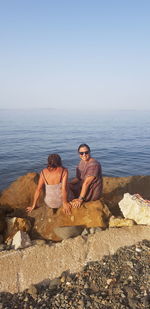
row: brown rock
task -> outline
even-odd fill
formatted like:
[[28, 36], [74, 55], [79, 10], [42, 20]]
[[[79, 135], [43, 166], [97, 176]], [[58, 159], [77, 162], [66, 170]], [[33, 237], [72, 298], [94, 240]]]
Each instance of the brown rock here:
[[34, 238], [39, 238], [39, 237], [47, 239], [51, 239], [55, 241], [61, 240], [62, 238], [57, 236], [53, 230], [57, 227], [69, 227], [73, 226], [94, 227], [99, 227], [106, 228], [108, 225], [109, 218], [111, 214], [109, 210], [106, 205], [99, 201], [91, 201], [93, 202], [84, 203], [81, 208], [77, 209], [73, 208], [70, 216], [64, 214], [62, 208], [58, 209], [57, 213], [53, 215], [51, 209], [45, 206], [36, 209], [31, 213], [31, 217], [35, 219], [34, 226], [31, 235]]
[[16, 181], [15, 181], [6, 189], [2, 191], [0, 198], [0, 206], [3, 207], [13, 208], [13, 209], [17, 208], [24, 209], [32, 204], [34, 193], [38, 182], [39, 176], [37, 173], [29, 173], [24, 176], [19, 177]]

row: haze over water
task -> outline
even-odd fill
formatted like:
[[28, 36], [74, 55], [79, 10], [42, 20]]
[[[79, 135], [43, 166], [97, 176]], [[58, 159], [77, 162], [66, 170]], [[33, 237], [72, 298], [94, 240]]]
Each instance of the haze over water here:
[[83, 142], [90, 145], [92, 152], [92, 156], [101, 162], [103, 175], [110, 176], [150, 175], [149, 161], [150, 155], [150, 145], [149, 141], [150, 131], [150, 111], [92, 111], [88, 112], [67, 111], [51, 109], [40, 109], [38, 110], [0, 110], [0, 171], [1, 175], [0, 190], [4, 189], [13, 181], [19, 177], [29, 172], [39, 172], [47, 163], [47, 156], [51, 153], [59, 153], [62, 158], [64, 166], [68, 167], [70, 179], [75, 175], [75, 167], [79, 160], [77, 152], [78, 145]]

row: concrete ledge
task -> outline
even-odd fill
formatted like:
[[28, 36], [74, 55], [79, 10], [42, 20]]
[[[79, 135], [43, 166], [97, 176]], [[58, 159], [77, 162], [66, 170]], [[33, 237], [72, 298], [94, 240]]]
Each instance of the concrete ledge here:
[[60, 276], [63, 271], [68, 270], [73, 273], [81, 270], [84, 265], [90, 261], [94, 261], [102, 259], [104, 255], [114, 254], [119, 247], [129, 246], [145, 239], [150, 240], [150, 226], [142, 226], [138, 225], [133, 227], [113, 228], [98, 232], [95, 234], [89, 236], [87, 240], [84, 240], [81, 236], [71, 239], [66, 240], [51, 246], [45, 244], [43, 245], [37, 245], [21, 250], [4, 251], [0, 253], [0, 292], [5, 291], [13, 293], [22, 291], [30, 286], [30, 284], [36, 284], [41, 282], [46, 279], [52, 279]]

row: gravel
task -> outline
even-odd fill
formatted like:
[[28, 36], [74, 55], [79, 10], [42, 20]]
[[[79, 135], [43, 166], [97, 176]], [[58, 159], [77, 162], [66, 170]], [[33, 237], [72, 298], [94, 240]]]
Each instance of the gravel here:
[[0, 293], [0, 309], [31, 309], [35, 308], [46, 309], [50, 308], [55, 309], [77, 309], [99, 309], [120, 309], [129, 308], [133, 309], [150, 308], [150, 241], [145, 240], [133, 246], [120, 248], [114, 255], [106, 256], [100, 261], [92, 262], [85, 266], [81, 272], [73, 274], [67, 272], [63, 272], [60, 278], [55, 278], [45, 285], [30, 286], [29, 289], [23, 292], [14, 294], [8, 293]]

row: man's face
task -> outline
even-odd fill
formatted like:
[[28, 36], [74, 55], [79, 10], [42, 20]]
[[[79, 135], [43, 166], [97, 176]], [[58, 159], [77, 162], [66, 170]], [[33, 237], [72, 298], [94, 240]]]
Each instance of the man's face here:
[[81, 147], [79, 150], [79, 154], [81, 159], [85, 161], [88, 161], [90, 158], [90, 153], [87, 147]]

